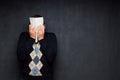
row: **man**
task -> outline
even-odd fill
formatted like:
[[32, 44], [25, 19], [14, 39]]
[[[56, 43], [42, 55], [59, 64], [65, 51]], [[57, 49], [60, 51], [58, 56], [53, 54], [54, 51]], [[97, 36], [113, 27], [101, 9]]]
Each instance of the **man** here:
[[[57, 53], [57, 41], [56, 37], [54, 33], [51, 33], [45, 32], [45, 28], [46, 28], [44, 24], [39, 26], [40, 27], [35, 28], [31, 23], [29, 26], [29, 32], [22, 32], [20, 35], [17, 48], [17, 53], [18, 59], [22, 68], [22, 71], [24, 80], [53, 80], [53, 64], [55, 57]], [[38, 31], [37, 36], [38, 34], [38, 41], [39, 42], [35, 43], [36, 35], [36, 30]], [[36, 16], [32, 16], [35, 17], [41, 17], [38, 15], [34, 15]]]

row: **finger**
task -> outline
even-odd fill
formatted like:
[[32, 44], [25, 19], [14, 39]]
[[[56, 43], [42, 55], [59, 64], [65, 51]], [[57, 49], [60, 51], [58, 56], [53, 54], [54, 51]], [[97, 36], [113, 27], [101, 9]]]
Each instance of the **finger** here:
[[30, 33], [34, 33], [35, 31], [35, 30], [34, 26], [30, 24], [29, 27], [29, 31]]
[[32, 27], [34, 25], [30, 24], [29, 23], [29, 27]]
[[41, 27], [39, 28], [44, 27], [44, 25], [40, 25], [37, 27]]
[[29, 26], [29, 30], [31, 30], [32, 29], [32, 25], [30, 24]]

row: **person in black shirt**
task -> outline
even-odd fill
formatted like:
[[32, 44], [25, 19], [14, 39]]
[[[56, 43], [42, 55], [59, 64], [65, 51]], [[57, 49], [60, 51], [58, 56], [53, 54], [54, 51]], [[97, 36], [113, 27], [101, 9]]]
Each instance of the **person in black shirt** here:
[[53, 80], [53, 66], [54, 62], [57, 52], [57, 42], [56, 35], [53, 33], [49, 32], [45, 32], [45, 25], [39, 25], [41, 26], [37, 28], [38, 32], [38, 41], [39, 42], [35, 43], [36, 33], [35, 35], [36, 28], [34, 28], [34, 26], [30, 24], [29, 27], [29, 32], [22, 32], [20, 35], [17, 47], [17, 54], [18, 60], [20, 64], [22, 71], [23, 79], [26, 80]]

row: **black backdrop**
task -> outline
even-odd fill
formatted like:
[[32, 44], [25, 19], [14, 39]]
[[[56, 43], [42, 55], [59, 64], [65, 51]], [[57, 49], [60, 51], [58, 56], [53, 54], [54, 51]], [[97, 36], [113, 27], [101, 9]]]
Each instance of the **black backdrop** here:
[[16, 49], [18, 38], [21, 32], [26, 31], [27, 31], [29, 22], [29, 16], [33, 15], [34, 14], [40, 14], [44, 16], [47, 26], [46, 25], [48, 33], [49, 32], [53, 32], [56, 34], [58, 41], [58, 52], [55, 63], [55, 74], [54, 76], [55, 80], [120, 80], [120, 49], [119, 51], [120, 40], [119, 36], [120, 32], [120, 11], [119, 7], [120, 7], [118, 2], [106, 1], [92, 1], [80, 0], [82, 1], [76, 0], [66, 0], [68, 1], [60, 0], [36, 0], [30, 1], [20, 0], [22, 1], [16, 0], [9, 0], [0, 3], [0, 80], [18, 80], [20, 79], [20, 75], [16, 54]]

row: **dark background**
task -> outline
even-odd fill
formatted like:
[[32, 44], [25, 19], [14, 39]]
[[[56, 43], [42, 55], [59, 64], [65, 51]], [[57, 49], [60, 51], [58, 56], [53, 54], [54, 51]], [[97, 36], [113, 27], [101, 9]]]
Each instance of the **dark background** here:
[[20, 74], [17, 59], [16, 53], [16, 49], [18, 38], [21, 32], [26, 31], [27, 31], [29, 22], [29, 16], [36, 14], [41, 14], [45, 19], [47, 30], [49, 32], [53, 32], [56, 34], [58, 42], [58, 52], [55, 63], [55, 74], [54, 76], [55, 80], [120, 80], [120, 36], [119, 38], [120, 30], [120, 9], [119, 2], [107, 1], [100, 1], [74, 0], [32, 0], [34, 1], [27, 0], [29, 1], [23, 0], [11, 0], [5, 1], [1, 2], [0, 3], [0, 80], [19, 80], [20, 78]]

